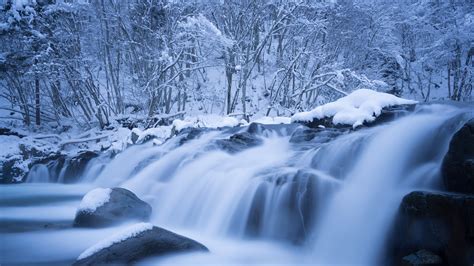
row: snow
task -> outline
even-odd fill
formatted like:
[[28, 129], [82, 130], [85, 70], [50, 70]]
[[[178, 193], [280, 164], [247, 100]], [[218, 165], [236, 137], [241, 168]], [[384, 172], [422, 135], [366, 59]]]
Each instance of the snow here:
[[127, 239], [134, 237], [145, 231], [151, 230], [153, 229], [153, 225], [149, 223], [139, 223], [135, 224], [116, 234], [99, 242], [87, 249], [82, 253], [78, 256], [77, 260], [81, 260], [91, 256], [98, 252], [115, 244], [126, 240]]
[[109, 188], [96, 188], [87, 193], [83, 198], [78, 209], [78, 211], [90, 212], [93, 212], [98, 208], [106, 203], [110, 200], [110, 194], [113, 190]]
[[150, 128], [143, 130], [136, 128], [132, 129], [132, 132], [138, 136], [138, 139], [134, 142], [137, 143], [141, 143], [146, 139], [144, 138], [150, 137], [154, 139], [154, 143], [162, 143], [168, 138], [171, 136], [171, 126], [161, 126], [159, 127], [154, 128]]
[[188, 117], [183, 120], [179, 119], [175, 119], [172, 124], [173, 128], [178, 132], [186, 128], [203, 128], [201, 127], [210, 128], [232, 127], [240, 125], [240, 121], [237, 118], [225, 116], [211, 115], [202, 115], [194, 117]]
[[14, 3], [14, 5], [12, 7], [19, 10], [23, 9], [23, 7], [28, 5], [30, 1], [28, 0], [17, 0], [13, 1]]
[[353, 129], [361, 125], [365, 122], [369, 122], [373, 121], [380, 115], [383, 108], [396, 105], [415, 104], [418, 102], [417, 101], [400, 98], [390, 94], [367, 89], [359, 89], [346, 96], [335, 101], [318, 107], [310, 111], [297, 113], [291, 118], [291, 122], [304, 121], [308, 122], [314, 119], [321, 119], [327, 117], [332, 117], [332, 121], [334, 125], [341, 124], [352, 125]]
[[14, 136], [0, 136], [0, 146], [2, 147], [0, 150], [0, 158], [2, 158], [6, 159], [6, 158], [20, 153], [18, 142], [21, 138]]
[[263, 124], [290, 124], [291, 122], [291, 118], [289, 117], [283, 117], [279, 116], [271, 117], [265, 116], [251, 121], [253, 122]]

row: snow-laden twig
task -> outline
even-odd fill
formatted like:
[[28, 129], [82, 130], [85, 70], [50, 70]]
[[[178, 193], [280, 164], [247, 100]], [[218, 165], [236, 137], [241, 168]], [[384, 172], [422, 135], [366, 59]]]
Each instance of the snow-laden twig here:
[[61, 142], [59, 145], [60, 148], [65, 148], [63, 147], [69, 144], [75, 144], [83, 142], [93, 141], [98, 140], [105, 138], [111, 137], [113, 135], [111, 132], [110, 134], [106, 134], [92, 137], [79, 139], [73, 139]]

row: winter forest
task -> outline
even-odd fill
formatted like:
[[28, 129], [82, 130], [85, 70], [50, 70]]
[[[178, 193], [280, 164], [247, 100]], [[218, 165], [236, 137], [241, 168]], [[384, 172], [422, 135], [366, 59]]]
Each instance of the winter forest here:
[[472, 99], [473, 68], [474, 4], [470, 1], [401, 0], [397, 1], [324, 1], [255, 1], [251, 0], [225, 1], [133, 1], [94, 0], [90, 1], [4, 0], [1, 12], [0, 36], [2, 47], [0, 58], [1, 91], [3, 118], [13, 116], [27, 124], [75, 122], [88, 128], [96, 123], [105, 128], [116, 117], [133, 114], [148, 120], [165, 115], [207, 113], [223, 115], [241, 115], [246, 118], [265, 115], [290, 115], [338, 98], [358, 88], [369, 88], [423, 101], [446, 99], [464, 101]]
[[0, 265], [387, 265], [391, 266], [474, 265], [474, 0], [0, 0]]

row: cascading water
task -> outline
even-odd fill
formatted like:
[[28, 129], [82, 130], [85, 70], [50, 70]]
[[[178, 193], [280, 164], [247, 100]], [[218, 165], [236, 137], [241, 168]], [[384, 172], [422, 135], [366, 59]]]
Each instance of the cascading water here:
[[377, 132], [365, 145], [361, 152], [357, 155], [356, 162], [353, 167], [346, 175], [343, 186], [335, 193], [322, 216], [322, 220], [314, 231], [313, 240], [310, 247], [313, 252], [312, 257], [317, 263], [338, 263], [368, 265], [377, 264], [377, 256], [384, 244], [385, 237], [402, 197], [409, 191], [431, 183], [423, 181], [432, 177], [419, 174], [427, 172], [417, 169], [438, 166], [441, 162], [443, 152], [446, 148], [448, 143], [445, 136], [441, 136], [437, 134], [446, 124], [447, 120], [458, 113], [452, 110], [446, 110], [445, 114], [429, 113], [422, 113], [403, 118], [394, 123], [378, 128]]
[[[207, 244], [213, 253], [174, 257], [172, 263], [200, 262], [205, 263], [266, 263], [270, 262], [377, 264], [386, 236], [403, 195], [412, 190], [436, 188], [438, 170], [451, 136], [465, 119], [463, 109], [444, 105], [420, 106], [414, 113], [388, 123], [348, 133], [343, 130], [320, 129], [313, 140], [294, 141], [294, 136], [299, 129], [292, 126], [287, 132], [269, 127], [259, 133], [252, 132], [261, 143], [235, 152], [229, 152], [219, 144], [218, 140], [227, 139], [234, 134], [247, 132], [246, 128], [228, 131], [209, 131], [194, 139], [184, 140], [182, 136], [175, 137], [159, 147], [149, 143], [131, 147], [112, 159], [99, 157], [90, 162], [82, 180], [86, 184], [105, 187], [120, 186], [131, 190], [154, 206], [152, 222], [160, 226], [186, 232], [190, 236]], [[225, 244], [236, 248], [223, 249], [221, 244], [215, 244], [207, 237], [233, 239]], [[282, 248], [251, 241], [256, 239], [271, 243], [290, 243]], [[44, 182], [44, 168], [37, 168]], [[253, 243], [258, 252], [247, 247]], [[235, 254], [248, 260], [235, 259]], [[284, 261], [281, 256], [293, 258]]]

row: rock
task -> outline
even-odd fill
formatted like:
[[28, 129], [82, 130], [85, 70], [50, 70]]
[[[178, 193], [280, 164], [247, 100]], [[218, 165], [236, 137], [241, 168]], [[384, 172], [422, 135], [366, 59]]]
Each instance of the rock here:
[[[52, 153], [45, 156], [34, 159], [32, 161], [28, 166], [31, 172], [34, 166], [42, 164], [47, 167], [50, 175], [49, 179], [53, 182], [70, 183], [74, 183], [78, 181], [84, 172], [87, 167], [88, 163], [93, 159], [99, 156], [99, 154], [95, 152], [89, 151], [84, 151], [72, 156], [60, 153]], [[26, 173], [25, 177], [29, 175]]]
[[299, 124], [294, 123], [288, 124], [262, 124], [254, 122], [253, 122], [248, 126], [246, 128], [246, 132], [247, 132], [253, 135], [262, 136], [276, 135], [281, 136], [287, 136], [292, 134], [297, 128], [301, 127], [301, 125]]
[[312, 147], [315, 142], [320, 143], [325, 143], [330, 141], [347, 131], [339, 129], [331, 128], [310, 128], [303, 126], [299, 126], [293, 133], [289, 141], [290, 143], [294, 143], [311, 144]]
[[403, 257], [403, 265], [406, 266], [417, 266], [430, 265], [432, 266], [437, 265], [442, 266], [443, 262], [441, 257], [427, 250], [423, 249], [407, 256]]
[[166, 230], [158, 227], [147, 224], [139, 224], [137, 229], [128, 230], [128, 236], [118, 236], [118, 238], [107, 239], [97, 244], [84, 252], [73, 265], [106, 265], [129, 264], [133, 263], [151, 256], [156, 256], [179, 252], [185, 252], [198, 251], [205, 252], [209, 250], [203, 245], [193, 240]]
[[182, 130], [177, 134], [184, 136], [179, 140], [179, 144], [180, 146], [184, 144], [201, 136], [204, 132], [207, 132], [211, 129], [201, 128], [186, 128]]
[[395, 265], [403, 265], [401, 259], [414, 252], [424, 249], [432, 251], [442, 257], [444, 261], [451, 265], [472, 265], [474, 262], [474, 195], [467, 195], [427, 192], [420, 192], [416, 191], [409, 194], [404, 197], [399, 210], [399, 216], [395, 225], [394, 235], [391, 242], [392, 253], [395, 258]]
[[25, 169], [22, 166], [22, 158], [11, 158], [7, 160], [0, 162], [0, 184], [10, 184], [14, 183], [21, 182], [21, 180], [26, 173]]
[[421, 250], [417, 252], [404, 257], [403, 258], [403, 265], [406, 266], [413, 266], [432, 265], [440, 265], [438, 266], [444, 265], [441, 257], [427, 250]]
[[9, 128], [0, 127], [0, 136], [15, 136], [21, 138], [25, 137], [25, 136]]
[[253, 134], [246, 132], [240, 132], [242, 133], [237, 133], [233, 135], [228, 139], [224, 139], [216, 140], [215, 143], [222, 149], [227, 151], [231, 153], [235, 153], [261, 144], [262, 140]]
[[98, 154], [94, 152], [90, 151], [84, 151], [71, 158], [70, 160], [66, 161], [66, 163], [64, 171], [64, 183], [73, 183], [77, 181], [81, 176], [86, 168], [88, 163], [93, 159], [99, 156], [98, 155]]
[[[407, 104], [409, 105], [399, 105], [388, 107], [383, 108], [380, 115], [376, 117], [374, 121], [368, 123], [366, 122], [362, 125], [367, 127], [376, 126], [387, 122], [392, 121], [408, 113], [413, 111], [415, 109], [416, 105]], [[315, 118], [310, 122], [297, 122], [303, 124], [311, 128], [318, 128], [322, 126], [326, 128], [348, 129], [352, 129], [352, 125], [342, 124], [336, 124], [336, 125], [332, 123], [334, 117], [325, 117], [320, 119]]]
[[414, 111], [416, 107], [416, 104], [408, 104], [406, 105], [397, 105], [383, 108], [380, 115], [373, 121], [368, 123], [364, 123], [365, 126], [375, 126], [384, 123], [396, 120], [400, 117], [407, 115], [409, 113]]
[[31, 159], [48, 157], [52, 152], [51, 150], [47, 148], [45, 149], [41, 149], [40, 146], [35, 146], [28, 144], [21, 143], [18, 145], [20, 152], [24, 159], [32, 158]]
[[443, 161], [442, 168], [443, 181], [446, 188], [449, 191], [474, 194], [474, 119], [471, 119], [454, 135], [449, 145], [449, 149]]
[[260, 134], [264, 131], [266, 130], [265, 126], [261, 124], [257, 123], [251, 123], [247, 128], [247, 132], [251, 134]]
[[91, 200], [94, 200], [89, 193], [92, 193], [94, 190], [85, 195], [81, 203], [81, 208], [78, 209], [74, 221], [74, 227], [102, 227], [111, 225], [131, 220], [147, 221], [151, 215], [152, 209], [150, 205], [138, 198], [135, 194], [128, 190], [121, 188], [113, 188], [108, 192], [110, 197], [98, 206], [89, 207]]
[[136, 132], [135, 130], [132, 130], [131, 134], [130, 139], [134, 145], [135, 144], [136, 144], [139, 138], [139, 136]]

